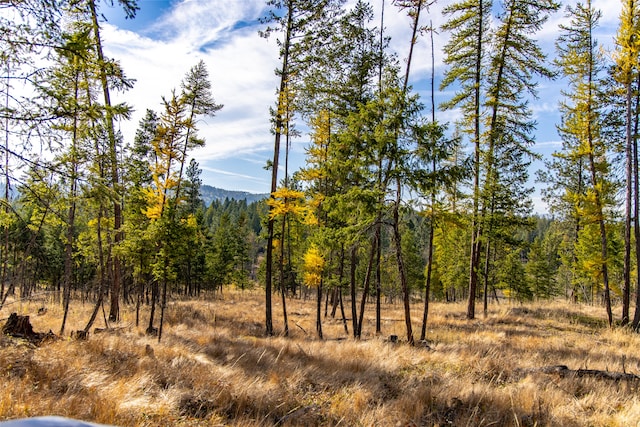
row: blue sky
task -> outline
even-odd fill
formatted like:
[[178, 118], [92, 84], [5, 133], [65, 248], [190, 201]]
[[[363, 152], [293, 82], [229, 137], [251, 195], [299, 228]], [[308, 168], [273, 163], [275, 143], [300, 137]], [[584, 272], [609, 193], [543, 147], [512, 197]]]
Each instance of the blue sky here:
[[[212, 90], [216, 101], [225, 105], [216, 117], [199, 124], [200, 135], [206, 139], [207, 146], [193, 153], [203, 171], [203, 183], [226, 189], [262, 193], [270, 191], [270, 174], [262, 168], [273, 154], [273, 138], [270, 132], [269, 107], [274, 104], [277, 81], [274, 70], [279, 64], [275, 39], [261, 39], [257, 33], [261, 26], [256, 20], [266, 12], [265, 0], [139, 0], [140, 9], [135, 20], [126, 20], [120, 9], [103, 2], [101, 10], [106, 19], [103, 29], [107, 54], [121, 62], [127, 75], [137, 80], [134, 89], [120, 95], [118, 100], [132, 104], [136, 111], [131, 121], [119, 124], [127, 141], [132, 141], [138, 122], [148, 108], [161, 111], [161, 96], [169, 96], [173, 88], [177, 88], [186, 72], [201, 59], [207, 64], [212, 83]], [[536, 152], [548, 156], [559, 147], [559, 139], [554, 127], [558, 120], [557, 107], [563, 81], [540, 82], [540, 99], [530, 101], [538, 124]], [[385, 23], [387, 34], [391, 36], [391, 48], [398, 53], [399, 58], [405, 58], [408, 50], [409, 19], [386, 0]], [[427, 39], [419, 41], [414, 52], [411, 84], [424, 98], [428, 100], [431, 54]], [[598, 36], [601, 45], [611, 48], [620, 9], [619, 1], [597, 0], [592, 3], [604, 12]], [[551, 54], [559, 23], [564, 22], [564, 5], [577, 3], [573, 0], [563, 2], [563, 11], [553, 16], [538, 37], [544, 49]], [[293, 144], [291, 163], [295, 169], [304, 164], [304, 148], [309, 137], [304, 135]], [[436, 36], [436, 75], [441, 76], [444, 70], [441, 54], [437, 47], [446, 43], [446, 32]], [[432, 19], [434, 26], [442, 25], [441, 7], [449, 3], [441, 0], [424, 19], [423, 24]], [[437, 112], [441, 121], [455, 120], [457, 112]], [[546, 208], [541, 202], [538, 191], [533, 197], [537, 212], [544, 213]], [[535, 162], [530, 172], [533, 180], [535, 168], [543, 167], [541, 162]], [[375, 12], [379, 14], [381, 1], [373, 1]], [[449, 94], [441, 92], [437, 97], [444, 100]]]

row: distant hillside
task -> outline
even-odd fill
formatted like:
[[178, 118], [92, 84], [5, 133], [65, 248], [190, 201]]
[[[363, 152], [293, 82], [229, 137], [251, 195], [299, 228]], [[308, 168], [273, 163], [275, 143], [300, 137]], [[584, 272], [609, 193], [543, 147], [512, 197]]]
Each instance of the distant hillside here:
[[201, 196], [204, 201], [206, 206], [208, 206], [215, 200], [226, 200], [224, 199], [246, 200], [248, 204], [257, 201], [262, 200], [268, 197], [268, 194], [258, 194], [240, 191], [234, 191], [221, 189], [203, 184], [201, 187]]

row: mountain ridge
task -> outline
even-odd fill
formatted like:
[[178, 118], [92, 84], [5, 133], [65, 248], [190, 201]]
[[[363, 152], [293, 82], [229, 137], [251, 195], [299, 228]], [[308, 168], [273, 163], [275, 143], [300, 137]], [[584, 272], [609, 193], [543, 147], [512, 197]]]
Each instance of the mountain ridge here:
[[244, 191], [227, 190], [215, 187], [205, 184], [200, 186], [200, 195], [206, 206], [210, 206], [212, 202], [216, 200], [223, 201], [226, 199], [245, 200], [248, 204], [265, 199], [269, 197], [269, 193], [252, 193]]

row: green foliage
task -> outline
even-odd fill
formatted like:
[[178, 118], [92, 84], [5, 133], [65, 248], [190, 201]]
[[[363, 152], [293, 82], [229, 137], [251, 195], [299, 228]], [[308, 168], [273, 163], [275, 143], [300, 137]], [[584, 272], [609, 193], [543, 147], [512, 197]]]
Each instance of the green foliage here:
[[408, 286], [411, 291], [416, 291], [424, 288], [425, 277], [424, 272], [425, 260], [424, 251], [420, 250], [420, 246], [418, 240], [420, 237], [424, 240], [426, 236], [418, 234], [416, 228], [412, 228], [410, 222], [407, 228], [403, 230], [402, 237], [402, 247], [407, 278], [407, 282]]
[[[9, 116], [7, 133], [41, 137], [53, 154], [47, 159], [22, 159], [26, 172], [17, 198], [5, 197], [0, 214], [0, 228], [6, 238], [0, 256], [4, 284], [15, 282], [28, 291], [30, 276], [37, 285], [56, 289], [65, 284], [87, 296], [102, 294], [101, 284], [115, 280], [115, 262], [122, 262], [128, 301], [134, 292], [140, 302], [151, 288], [158, 300], [157, 284], [166, 284], [168, 291], [193, 295], [202, 290], [219, 290], [229, 285], [245, 289], [256, 285], [266, 248], [279, 271], [268, 270], [281, 290], [297, 292], [300, 286], [345, 289], [353, 272], [354, 292], [375, 295], [375, 278], [380, 274], [382, 292], [390, 301], [402, 294], [402, 274], [414, 298], [424, 286], [426, 256], [433, 248], [432, 297], [451, 300], [467, 296], [472, 273], [486, 279], [489, 293], [496, 287], [517, 300], [546, 299], [562, 296], [593, 302], [603, 289], [606, 269], [614, 297], [620, 293], [622, 232], [618, 210], [621, 127], [622, 86], [637, 82], [638, 39], [637, 3], [625, 1], [613, 61], [608, 63], [591, 35], [600, 15], [589, 3], [566, 8], [570, 23], [562, 27], [557, 46], [556, 69], [567, 81], [558, 129], [563, 143], [538, 177], [549, 185], [543, 192], [554, 218], [532, 218], [528, 172], [533, 155], [535, 123], [529, 102], [538, 96], [538, 80], [555, 76], [534, 37], [559, 5], [551, 0], [532, 2], [509, 0], [498, 5], [482, 0], [457, 1], [444, 7], [449, 40], [444, 50], [447, 69], [440, 88], [455, 88], [455, 92], [441, 107], [459, 111], [462, 119], [454, 124], [426, 120], [419, 96], [412, 94], [383, 29], [373, 27], [374, 7], [370, 3], [317, 0], [271, 1], [266, 34], [280, 32], [281, 84], [273, 114], [273, 131], [288, 144], [300, 134], [293, 120], [303, 120], [310, 131], [305, 167], [278, 181], [280, 139], [269, 166], [275, 182], [270, 201], [250, 204], [235, 200], [217, 200], [205, 207], [200, 194], [202, 184], [200, 164], [189, 155], [205, 141], [196, 133], [200, 118], [218, 113], [205, 63], [198, 62], [163, 103], [161, 113], [147, 111], [132, 141], [114, 130], [112, 121], [129, 119], [130, 107], [102, 99], [105, 90], [127, 90], [132, 84], [116, 60], [102, 57], [99, 25], [94, 20], [100, 2], [60, 2], [38, 12], [39, 0], [27, 0], [9, 5], [28, 17], [21, 25], [0, 16], [0, 62], [7, 82], [2, 82], [3, 114]], [[27, 101], [14, 96], [12, 82], [24, 79], [28, 70], [38, 95]], [[418, 1], [395, 2], [408, 9], [416, 27]], [[138, 10], [136, 1], [119, 1], [130, 18]], [[41, 54], [49, 57], [45, 69], [32, 71]], [[8, 169], [4, 177], [11, 191], [16, 185]], [[478, 254], [469, 270], [472, 247]], [[122, 206], [122, 218], [116, 219], [116, 206]], [[392, 243], [402, 241], [398, 255]], [[599, 78], [609, 68], [607, 83]], [[13, 131], [21, 122], [31, 127]]]
[[548, 299], [558, 295], [561, 290], [558, 286], [558, 282], [556, 277], [560, 263], [558, 252], [561, 240], [561, 236], [557, 233], [549, 231], [542, 236], [537, 236], [531, 245], [528, 252], [528, 257], [525, 269], [532, 294], [536, 298]]
[[451, 295], [455, 294], [460, 295], [464, 294], [469, 281], [468, 260], [469, 242], [471, 238], [466, 224], [458, 218], [451, 218], [449, 219], [444, 219], [440, 226], [436, 230], [434, 238], [434, 243], [435, 247], [434, 256], [435, 261], [434, 270], [439, 277], [442, 284], [442, 292], [441, 297], [445, 294]]
[[515, 298], [520, 301], [531, 300], [534, 295], [526, 278], [525, 269], [521, 257], [522, 255], [520, 249], [508, 249], [506, 253], [502, 258], [496, 272], [497, 280], [497, 287], [503, 290], [504, 294], [509, 298]]

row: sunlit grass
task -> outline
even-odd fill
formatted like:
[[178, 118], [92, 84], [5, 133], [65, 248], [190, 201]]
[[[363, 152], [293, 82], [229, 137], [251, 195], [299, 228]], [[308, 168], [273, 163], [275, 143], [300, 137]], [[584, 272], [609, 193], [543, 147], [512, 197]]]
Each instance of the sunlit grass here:
[[[591, 378], [561, 377], [540, 372], [539, 368], [556, 365], [616, 372], [640, 373], [639, 335], [628, 330], [604, 328], [604, 310], [598, 307], [570, 305], [563, 302], [492, 305], [488, 316], [466, 321], [464, 304], [432, 303], [427, 337], [429, 347], [390, 343], [385, 339], [392, 334], [405, 338], [401, 305], [383, 305], [383, 336], [375, 336], [372, 306], [369, 310], [362, 341], [355, 341], [345, 333], [341, 319], [324, 319], [324, 342], [315, 338], [315, 301], [287, 300], [290, 336], [264, 337], [264, 296], [258, 292], [225, 292], [220, 299], [172, 302], [167, 308], [162, 343], [144, 334], [149, 317], [146, 306], [138, 328], [133, 307], [123, 307], [122, 320], [111, 332], [90, 335], [88, 342], [68, 339], [68, 332], [83, 328], [92, 308], [90, 304], [73, 303], [65, 337], [36, 347], [19, 339], [0, 336], [0, 419], [52, 414], [123, 426], [210, 425], [262, 426], [273, 425], [352, 425], [375, 426], [418, 425], [505, 425], [634, 426], [640, 416], [639, 384]], [[11, 310], [30, 315], [35, 331], [60, 330], [61, 308], [48, 301], [46, 315], [35, 315], [42, 302], [14, 304], [0, 313], [5, 319]], [[274, 327], [278, 333], [283, 329], [280, 300], [274, 298]], [[416, 304], [412, 313], [415, 333], [419, 333], [420, 306]], [[94, 326], [104, 328], [103, 319]]]

